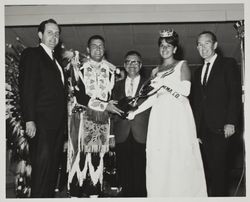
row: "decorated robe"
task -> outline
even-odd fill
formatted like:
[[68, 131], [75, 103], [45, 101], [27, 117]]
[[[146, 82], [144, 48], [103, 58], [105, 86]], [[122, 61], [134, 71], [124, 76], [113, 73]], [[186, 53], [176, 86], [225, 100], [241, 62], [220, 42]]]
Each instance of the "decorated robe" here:
[[[105, 110], [111, 95], [115, 80], [115, 71], [116, 67], [104, 59], [98, 63], [90, 59], [89, 59], [79, 66], [81, 68], [73, 68], [74, 72], [71, 79], [71, 89], [74, 92], [68, 105], [69, 111], [68, 132], [69, 136], [68, 140], [68, 158], [67, 169], [69, 174], [68, 177], [68, 187], [76, 173], [80, 187], [83, 183], [86, 178], [87, 173], [89, 173], [93, 185], [96, 185], [98, 181], [102, 186], [103, 176], [103, 158], [105, 153], [109, 151], [110, 120], [108, 112]], [[100, 157], [99, 165], [95, 168], [92, 164], [91, 157], [93, 153], [98, 153]], [[84, 165], [80, 167], [80, 161], [83, 157], [84, 160]]]

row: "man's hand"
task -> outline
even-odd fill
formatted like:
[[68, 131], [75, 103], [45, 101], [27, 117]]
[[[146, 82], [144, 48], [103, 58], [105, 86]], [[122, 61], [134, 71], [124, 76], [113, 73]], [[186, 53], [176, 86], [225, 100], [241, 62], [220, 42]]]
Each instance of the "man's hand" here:
[[28, 137], [33, 138], [35, 136], [36, 132], [36, 126], [34, 121], [29, 121], [27, 122], [26, 123], [26, 133]]
[[110, 148], [114, 148], [115, 146], [115, 136], [114, 135], [110, 135], [109, 138], [109, 144]]
[[66, 141], [64, 141], [63, 150], [63, 152], [66, 152], [68, 149], [68, 140]]
[[200, 145], [201, 143], [202, 145], [202, 140], [199, 138], [197, 138]]
[[124, 112], [115, 106], [118, 102], [119, 101], [111, 100], [110, 100], [106, 108], [107, 111], [111, 113], [117, 114], [121, 116], [122, 112], [123, 114]]
[[224, 126], [224, 130], [225, 138], [227, 138], [231, 136], [235, 133], [235, 126], [232, 124], [227, 124], [225, 125]]

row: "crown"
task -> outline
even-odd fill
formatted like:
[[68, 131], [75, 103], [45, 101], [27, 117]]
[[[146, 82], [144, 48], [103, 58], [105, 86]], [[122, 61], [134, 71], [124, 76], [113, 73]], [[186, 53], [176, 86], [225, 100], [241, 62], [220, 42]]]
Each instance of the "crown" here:
[[159, 31], [160, 37], [169, 37], [173, 36], [174, 31], [172, 28], [170, 29]]

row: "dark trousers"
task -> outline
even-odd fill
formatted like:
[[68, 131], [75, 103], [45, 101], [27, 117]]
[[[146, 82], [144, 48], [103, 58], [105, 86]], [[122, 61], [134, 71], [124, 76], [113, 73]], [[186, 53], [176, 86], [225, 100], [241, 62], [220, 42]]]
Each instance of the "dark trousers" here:
[[227, 155], [228, 141], [225, 137], [223, 132], [219, 133], [215, 133], [208, 129], [208, 128], [204, 122], [203, 122], [200, 133], [200, 137], [202, 140], [202, 144], [200, 145], [202, 157], [205, 173], [207, 185], [208, 192], [208, 196], [228, 196], [227, 183], [227, 172], [228, 174], [227, 165]]
[[129, 136], [125, 142], [121, 143], [117, 143], [116, 148], [116, 160], [117, 168], [118, 182], [122, 188], [122, 196], [127, 197], [147, 197], [146, 186], [146, 176], [145, 172], [146, 162], [146, 154], [145, 149], [146, 145], [135, 141], [131, 132], [130, 132]]
[[30, 150], [32, 170], [31, 179], [31, 198], [50, 198], [54, 197], [55, 192], [55, 188], [58, 175], [59, 167], [59, 163], [62, 157], [63, 151], [64, 131], [64, 127], [57, 130], [53, 129], [46, 129], [41, 125], [37, 124], [37, 133], [34, 138], [30, 139]]

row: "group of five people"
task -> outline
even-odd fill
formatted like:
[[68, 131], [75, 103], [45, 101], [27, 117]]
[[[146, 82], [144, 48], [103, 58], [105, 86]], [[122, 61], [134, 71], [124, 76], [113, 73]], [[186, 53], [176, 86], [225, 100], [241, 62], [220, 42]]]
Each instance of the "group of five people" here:
[[[178, 34], [172, 29], [161, 31], [158, 43], [162, 63], [152, 70], [149, 82], [140, 72], [143, 65], [142, 57], [138, 51], [128, 51], [124, 58], [124, 68], [127, 77], [119, 81], [115, 81], [116, 67], [105, 59], [105, 39], [99, 35], [92, 36], [88, 41], [87, 47], [88, 57], [80, 60], [78, 53], [70, 58], [71, 72], [69, 80], [64, 74], [62, 67], [54, 56], [53, 52], [59, 41], [60, 31], [59, 26], [54, 20], [50, 19], [41, 23], [38, 30], [40, 45], [35, 48], [28, 48], [23, 51], [20, 63], [20, 88], [24, 121], [26, 125], [26, 130], [30, 143], [30, 151], [32, 166], [31, 197], [53, 197], [58, 171], [60, 157], [66, 135], [68, 139], [68, 157], [67, 161], [68, 181], [68, 187], [71, 196], [82, 197], [92, 195], [102, 195], [105, 154], [109, 151], [110, 133], [114, 133], [118, 183], [122, 190], [122, 196], [127, 197], [216, 196], [227, 196], [226, 179], [226, 165], [228, 138], [236, 133], [241, 113], [241, 91], [240, 74], [235, 60], [217, 55], [216, 50], [218, 43], [215, 35], [209, 31], [199, 33], [197, 41], [197, 48], [204, 61], [204, 66], [198, 69], [192, 78], [187, 61], [175, 59], [175, 54], [178, 48]], [[124, 116], [124, 111], [120, 109], [118, 101], [125, 97], [132, 98], [139, 95], [145, 83], [149, 83], [150, 91], [147, 95], [137, 100], [137, 108]], [[69, 99], [67, 86], [68, 82], [73, 96]]]

